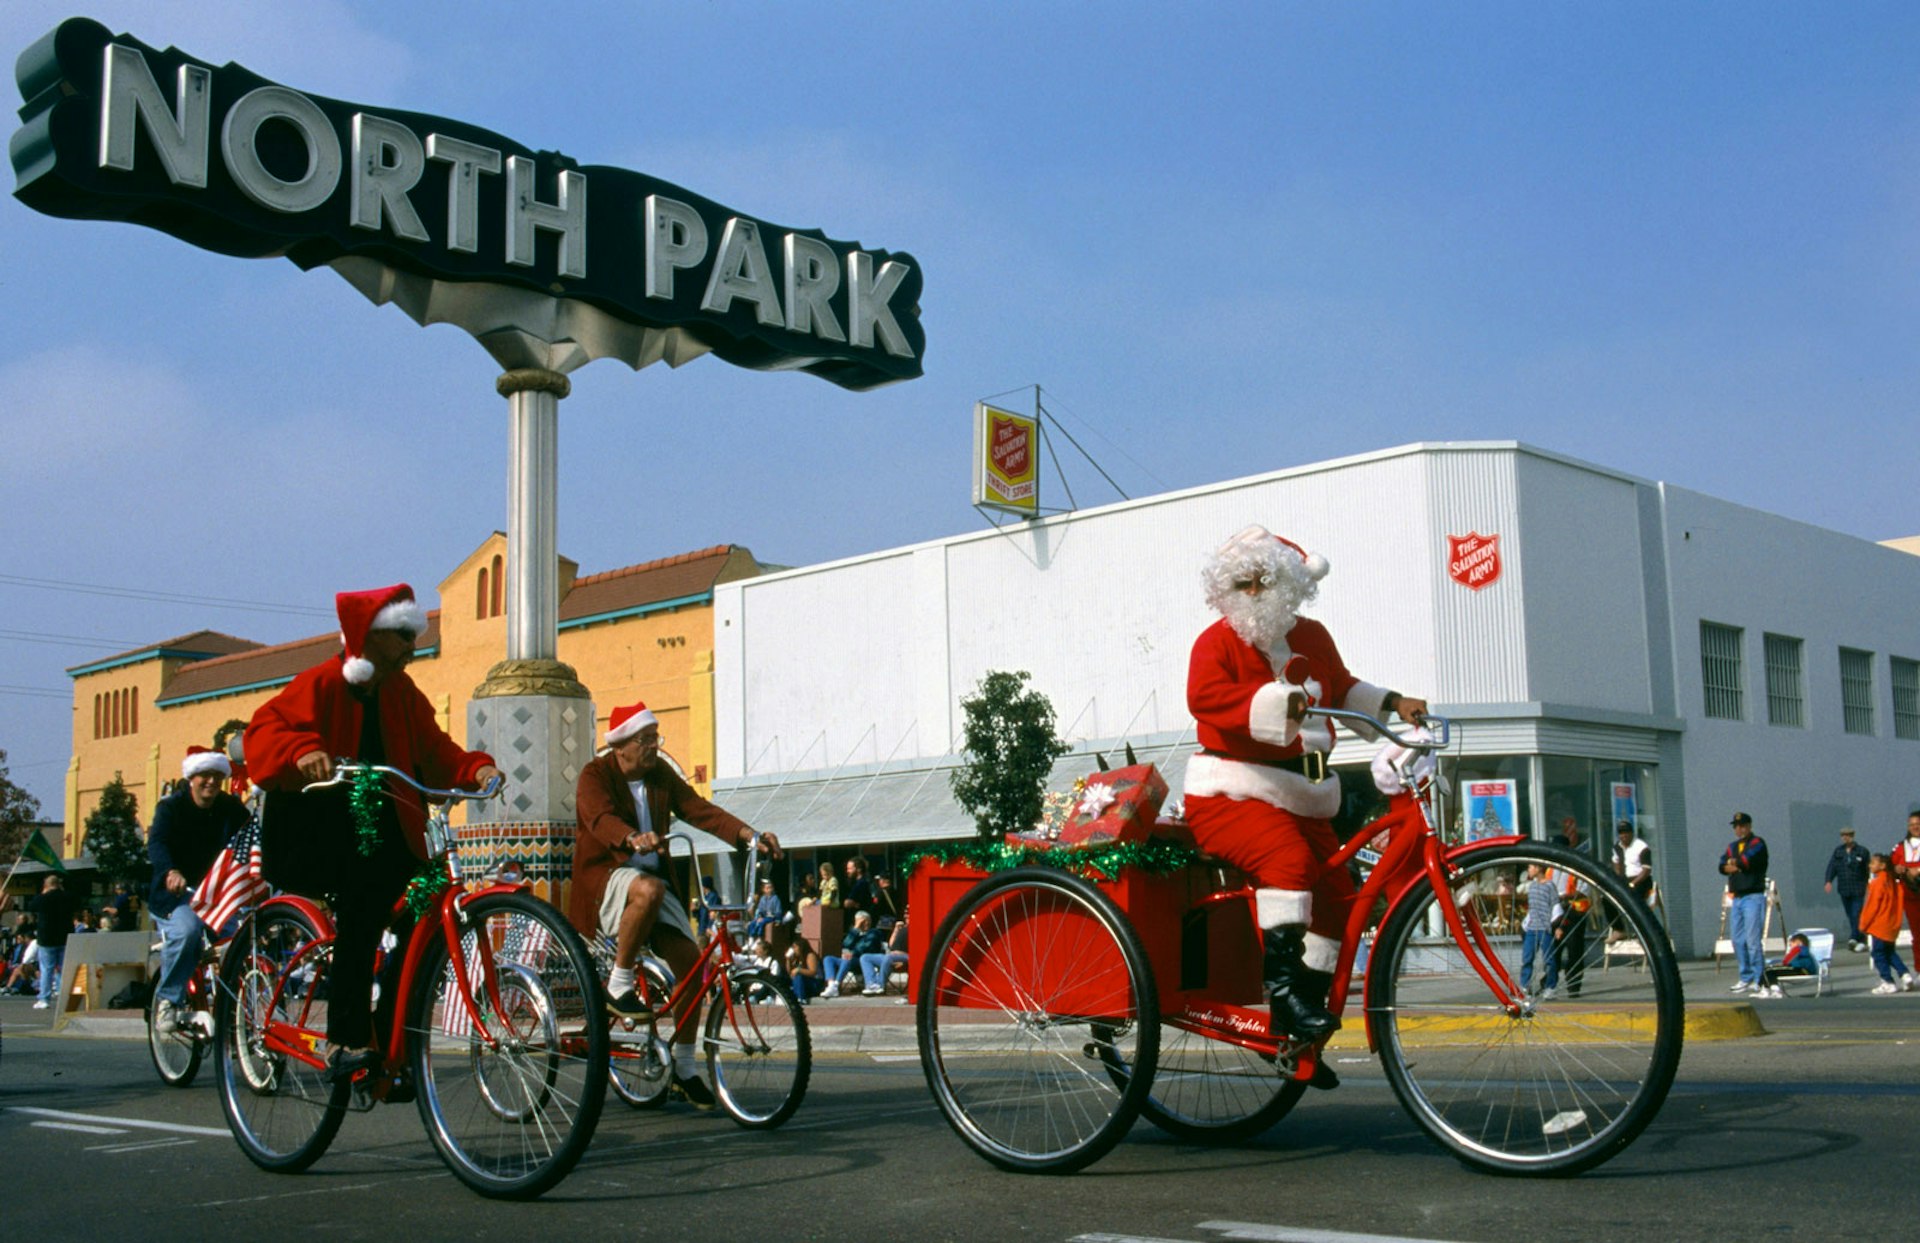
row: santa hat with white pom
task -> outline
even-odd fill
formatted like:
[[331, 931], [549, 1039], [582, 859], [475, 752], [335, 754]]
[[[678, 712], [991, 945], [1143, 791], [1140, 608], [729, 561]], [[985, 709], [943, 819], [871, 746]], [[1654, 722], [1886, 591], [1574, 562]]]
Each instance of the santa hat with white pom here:
[[376, 590], [336, 593], [336, 605], [345, 657], [343, 672], [348, 682], [358, 685], [371, 681], [375, 669], [363, 655], [368, 633], [378, 630], [406, 631], [416, 638], [426, 630], [426, 617], [416, 600], [411, 585], [402, 583]]

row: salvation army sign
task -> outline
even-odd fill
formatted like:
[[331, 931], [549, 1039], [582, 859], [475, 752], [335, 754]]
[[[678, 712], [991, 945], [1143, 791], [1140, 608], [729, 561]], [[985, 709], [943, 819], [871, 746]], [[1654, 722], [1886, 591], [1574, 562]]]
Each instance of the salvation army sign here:
[[1037, 443], [1039, 428], [1037, 419], [976, 402], [974, 429], [973, 505], [1031, 517], [1038, 513], [1039, 499]]
[[1475, 592], [1489, 586], [1499, 578], [1502, 567], [1498, 534], [1486, 535], [1471, 532], [1465, 536], [1447, 535], [1448, 547], [1447, 559], [1449, 578]]
[[742, 367], [806, 370], [853, 390], [920, 376], [925, 339], [917, 317], [922, 275], [911, 255], [874, 250], [747, 216], [670, 183], [620, 168], [580, 165], [563, 153], [532, 150], [499, 134], [446, 118], [332, 100], [273, 83], [233, 63], [217, 67], [172, 48], [161, 52], [88, 19], [65, 21], [20, 56], [16, 74], [24, 104], [9, 148], [20, 201], [51, 216], [124, 221], [158, 229], [202, 248], [240, 257], [286, 256], [304, 269], [332, 265], [377, 301], [395, 300], [422, 322], [463, 320], [428, 304], [473, 302], [473, 286], [552, 301], [578, 313], [604, 338], [652, 332], [651, 345], [608, 344], [589, 355], [680, 361], [707, 351]]

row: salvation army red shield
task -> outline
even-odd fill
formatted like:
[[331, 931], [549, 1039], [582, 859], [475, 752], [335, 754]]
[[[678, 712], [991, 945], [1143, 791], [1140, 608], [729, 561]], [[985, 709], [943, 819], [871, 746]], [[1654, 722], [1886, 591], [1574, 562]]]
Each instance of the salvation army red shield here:
[[1499, 578], [1502, 567], [1498, 534], [1487, 535], [1471, 532], [1464, 536], [1448, 535], [1448, 571], [1450, 578], [1471, 590], [1478, 591], [1490, 585]]

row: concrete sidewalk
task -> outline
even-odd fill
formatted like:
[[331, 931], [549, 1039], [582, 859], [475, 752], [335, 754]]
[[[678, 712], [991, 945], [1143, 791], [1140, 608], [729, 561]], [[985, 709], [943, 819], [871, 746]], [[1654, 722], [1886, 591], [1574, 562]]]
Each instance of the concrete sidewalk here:
[[[1687, 1037], [1689, 1041], [1751, 1038], [1781, 1031], [1823, 1026], [1825, 1019], [1895, 1011], [1905, 1021], [1920, 1021], [1920, 992], [1889, 997], [1872, 996], [1869, 991], [1878, 982], [1865, 955], [1839, 951], [1832, 959], [1831, 995], [1815, 1000], [1807, 983], [1783, 999], [1752, 999], [1729, 992], [1737, 976], [1730, 958], [1717, 966], [1712, 960], [1682, 962], [1681, 971], [1687, 1003]], [[914, 1007], [898, 992], [877, 996], [853, 995], [811, 1001], [805, 1008], [813, 1045], [816, 1051], [906, 1056], [918, 1052]], [[96, 1011], [70, 1014], [60, 1038], [144, 1040], [144, 1015], [138, 1011]], [[52, 1012], [33, 1010], [28, 997], [0, 997], [0, 1017], [9, 1035], [51, 1035]], [[1335, 1040], [1335, 1048], [1364, 1048], [1362, 1025], [1352, 1021]]]

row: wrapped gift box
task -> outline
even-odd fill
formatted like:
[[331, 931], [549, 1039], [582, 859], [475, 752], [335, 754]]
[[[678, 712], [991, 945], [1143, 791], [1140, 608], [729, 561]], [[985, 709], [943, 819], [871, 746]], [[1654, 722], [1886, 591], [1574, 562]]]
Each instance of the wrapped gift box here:
[[1079, 803], [1061, 830], [1057, 845], [1090, 845], [1141, 840], [1152, 834], [1159, 810], [1168, 793], [1168, 785], [1153, 764], [1137, 764], [1088, 775]]

